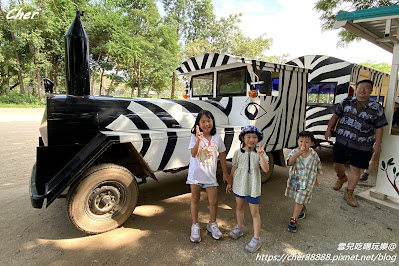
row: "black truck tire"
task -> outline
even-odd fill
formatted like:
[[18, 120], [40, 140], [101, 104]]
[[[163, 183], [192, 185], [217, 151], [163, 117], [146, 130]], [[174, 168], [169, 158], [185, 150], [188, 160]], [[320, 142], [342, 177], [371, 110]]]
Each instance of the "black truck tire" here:
[[273, 173], [274, 167], [274, 160], [273, 155], [269, 152], [267, 152], [267, 154], [269, 158], [269, 171], [267, 172], [266, 173], [261, 170], [261, 180], [262, 184], [267, 182], [271, 177]]
[[121, 166], [107, 163], [89, 168], [82, 176], [81, 180], [69, 190], [66, 200], [68, 217], [75, 226], [82, 231], [89, 234], [97, 234], [112, 230], [120, 226], [129, 218], [136, 206], [138, 197], [138, 187], [134, 176], [129, 170]]

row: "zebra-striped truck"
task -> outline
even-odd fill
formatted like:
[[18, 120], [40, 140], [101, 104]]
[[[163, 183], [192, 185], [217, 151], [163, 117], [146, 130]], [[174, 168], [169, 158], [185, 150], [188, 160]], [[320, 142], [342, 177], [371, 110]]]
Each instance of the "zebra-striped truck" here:
[[334, 57], [323, 55], [307, 55], [292, 60], [286, 63], [287, 64], [302, 67], [309, 69], [307, 94], [306, 117], [306, 130], [313, 132], [318, 144], [329, 145], [336, 141], [334, 136], [327, 144], [325, 140], [325, 131], [327, 130], [328, 122], [333, 113], [335, 104], [337, 104], [345, 98], [354, 96], [355, 85], [359, 80], [369, 79], [373, 81], [374, 85], [373, 91], [371, 97], [385, 107], [386, 99], [389, 83], [389, 74], [357, 64], [352, 63]]
[[40, 128], [40, 136], [36, 163], [31, 174], [31, 201], [34, 208], [42, 208], [45, 200], [46, 208], [57, 198], [66, 194], [67, 213], [72, 223], [85, 233], [96, 234], [111, 230], [123, 224], [132, 214], [138, 199], [138, 185], [146, 182], [147, 176], [156, 179], [156, 171], [172, 172], [187, 169], [190, 155], [188, 148], [192, 129], [197, 113], [204, 109], [211, 111], [214, 115], [217, 131], [223, 138], [227, 149], [227, 158], [231, 159], [235, 150], [239, 148], [238, 134], [243, 126], [251, 124], [263, 131], [270, 162], [270, 171], [263, 176], [263, 181], [270, 177], [274, 164], [284, 166], [283, 149], [295, 146], [298, 132], [304, 130], [307, 77], [307, 70], [301, 67], [263, 62], [224, 54], [208, 53], [191, 58], [184, 62], [176, 69], [176, 73], [184, 76], [188, 83], [186, 100], [102, 97], [89, 95], [88, 42], [78, 13], [66, 35], [66, 65], [67, 95], [52, 94], [51, 82], [46, 78], [47, 104]]

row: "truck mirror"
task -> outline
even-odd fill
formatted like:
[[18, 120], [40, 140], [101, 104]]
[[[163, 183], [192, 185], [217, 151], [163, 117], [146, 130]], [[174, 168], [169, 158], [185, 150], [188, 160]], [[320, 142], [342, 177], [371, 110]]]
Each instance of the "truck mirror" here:
[[262, 94], [271, 95], [272, 89], [272, 81], [271, 72], [269, 71], [262, 71], [260, 72], [259, 81], [263, 81], [263, 83], [258, 85], [259, 87], [259, 92]]
[[54, 84], [51, 80], [47, 78], [43, 78], [43, 82], [45, 91], [47, 93], [53, 93]]

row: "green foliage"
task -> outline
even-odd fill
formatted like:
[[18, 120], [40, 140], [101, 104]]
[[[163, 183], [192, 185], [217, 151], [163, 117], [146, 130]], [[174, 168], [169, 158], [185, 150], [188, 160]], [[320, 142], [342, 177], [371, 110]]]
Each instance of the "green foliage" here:
[[45, 104], [45, 98], [40, 99], [38, 96], [33, 95], [29, 93], [22, 94], [18, 92], [14, 91], [10, 91], [9, 93], [4, 95], [0, 95], [0, 105], [3, 106], [14, 106], [20, 105], [34, 107], [43, 107]]
[[386, 63], [375, 63], [371, 61], [367, 61], [359, 64], [362, 65], [366, 67], [374, 69], [385, 73], [390, 74], [391, 72], [391, 65]]
[[[320, 18], [323, 22], [322, 27], [323, 30], [331, 30], [335, 22], [335, 19], [339, 11], [344, 11], [349, 12], [362, 9], [374, 8], [376, 7], [394, 5], [399, 2], [396, 0], [334, 0], [320, 0], [315, 3], [314, 9], [321, 14]], [[349, 43], [355, 40], [360, 40], [360, 38], [348, 31], [341, 29], [338, 35], [339, 35], [340, 39], [337, 45], [340, 46], [345, 46]]]
[[[166, 14], [163, 18], [159, 12], [155, 0], [98, 0], [94, 1], [72, 0], [54, 0], [50, 1], [32, 0], [20, 1], [10, 0], [5, 7], [0, 1], [0, 94], [3, 100], [23, 103], [34, 102], [31, 94], [43, 99], [42, 79], [46, 77], [54, 81], [56, 93], [65, 93], [65, 63], [64, 36], [75, 16], [77, 10], [88, 11], [81, 18], [90, 42], [90, 69], [92, 89], [102, 87], [102, 94], [113, 93], [119, 84], [125, 84], [127, 96], [153, 95], [154, 91], [158, 97], [165, 97], [165, 92], [170, 91], [173, 71], [183, 58], [206, 52], [217, 52], [234, 54], [261, 60], [270, 59], [276, 62], [286, 60], [286, 56], [265, 57], [265, 53], [270, 47], [272, 40], [263, 35], [253, 39], [244, 36], [238, 27], [242, 14], [233, 14], [216, 20], [211, 0], [161, 0]], [[22, 8], [23, 12], [40, 12], [34, 19], [6, 19], [7, 13], [14, 8], [18, 10]], [[176, 93], [180, 96], [184, 89], [184, 85], [176, 79]], [[27, 94], [26, 99], [21, 95], [17, 97], [14, 92], [19, 88], [20, 94]]]

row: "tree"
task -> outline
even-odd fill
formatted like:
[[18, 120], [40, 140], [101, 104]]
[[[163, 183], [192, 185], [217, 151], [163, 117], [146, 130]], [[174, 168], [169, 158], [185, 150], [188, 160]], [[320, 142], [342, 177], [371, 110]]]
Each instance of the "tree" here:
[[266, 38], [266, 35], [264, 34], [254, 39], [244, 36], [238, 25], [241, 21], [240, 19], [243, 14], [239, 14], [232, 14], [227, 17], [223, 17], [218, 20], [215, 20], [210, 26], [210, 36], [206, 39], [197, 39], [186, 44], [183, 54], [185, 58], [191, 57], [203, 52], [213, 52], [226, 53], [250, 58], [260, 60], [264, 60], [268, 61], [272, 57], [267, 57], [265, 53], [270, 47], [272, 43], [272, 38]]
[[[44, 44], [43, 51], [49, 63], [49, 67], [47, 67], [44, 74], [54, 82], [55, 87], [55, 91], [58, 91], [58, 86], [62, 89], [58, 92], [66, 92], [65, 83], [65, 40], [64, 36], [74, 18], [75, 18], [77, 10], [83, 11], [88, 9], [89, 4], [83, 0], [56, 0], [48, 1], [34, 0], [36, 7], [41, 10], [40, 17], [40, 25], [42, 32], [41, 36], [45, 39]], [[85, 21], [87, 17], [83, 16], [82, 20]]]
[[[94, 94], [94, 85], [96, 76], [100, 76], [100, 89], [99, 94], [102, 95], [103, 83], [103, 78], [108, 75], [105, 73], [110, 73], [111, 80], [111, 85], [106, 90], [108, 95], [112, 92], [115, 79], [118, 79], [118, 73], [121, 67], [115, 60], [115, 54], [111, 53], [116, 50], [114, 42], [115, 38], [119, 38], [118, 33], [125, 28], [123, 14], [123, 10], [118, 7], [118, 2], [112, 1], [98, 1], [88, 8], [88, 17], [85, 29], [89, 38], [91, 61], [90, 63], [92, 80], [91, 90]], [[113, 73], [110, 72], [114, 69], [117, 70]], [[98, 75], [97, 70], [101, 73]]]
[[[15, 60], [15, 67], [17, 71], [18, 76], [18, 80], [20, 87], [20, 92], [21, 94], [25, 93], [24, 82], [23, 83], [22, 71], [19, 52], [18, 50], [19, 46], [17, 45], [21, 43], [18, 38], [17, 39], [18, 34], [16, 34], [17, 30], [17, 23], [14, 21], [9, 21], [6, 16], [5, 12], [3, 10], [1, 2], [0, 3], [0, 14], [2, 17], [2, 23], [4, 26], [2, 27], [3, 33], [2, 35], [7, 39], [7, 42], [3, 42], [6, 44], [8, 42], [9, 47], [10, 47]], [[11, 6], [16, 3], [10, 2]]]
[[156, 6], [154, 0], [141, 0], [131, 1], [121, 0], [112, 2], [114, 10], [118, 12], [118, 18], [114, 18], [118, 25], [113, 28], [106, 46], [107, 57], [110, 61], [115, 62], [115, 70], [124, 72], [124, 77], [127, 83], [131, 88], [133, 97], [133, 92], [137, 87], [137, 96], [140, 97], [144, 87], [148, 90], [153, 89], [160, 92], [166, 88], [164, 85], [166, 81], [170, 80], [170, 74], [176, 65], [174, 55], [178, 52], [177, 37], [173, 27], [164, 24], [159, 14]]
[[[314, 9], [318, 12], [322, 12], [320, 18], [323, 22], [322, 27], [323, 30], [331, 30], [335, 22], [335, 19], [339, 11], [348, 11], [348, 12], [357, 10], [362, 9], [374, 8], [376, 7], [394, 5], [398, 4], [399, 0], [352, 0], [320, 0], [316, 2]], [[347, 30], [341, 29], [338, 35], [340, 39], [337, 46], [344, 46], [354, 40], [360, 40], [360, 38], [355, 35]]]
[[[165, 22], [173, 27], [177, 35], [178, 40], [185, 46], [189, 43], [208, 38], [210, 36], [211, 26], [215, 18], [213, 11], [213, 5], [211, 4], [211, 0], [164, 0], [162, 1], [165, 13], [166, 13]], [[171, 98], [174, 98], [175, 84], [175, 72], [172, 72], [172, 81]], [[183, 55], [176, 52], [175, 56], [173, 57], [183, 59]]]
[[371, 61], [367, 61], [359, 64], [362, 65], [366, 67], [374, 69], [385, 73], [390, 74], [391, 72], [391, 65], [386, 63], [376, 63]]
[[183, 42], [183, 44], [198, 39], [204, 39], [209, 37], [211, 25], [215, 18], [213, 11], [213, 5], [211, 4], [211, 0], [162, 0], [163, 5], [166, 16], [165, 20], [167, 24], [173, 26], [176, 30], [179, 40]]

